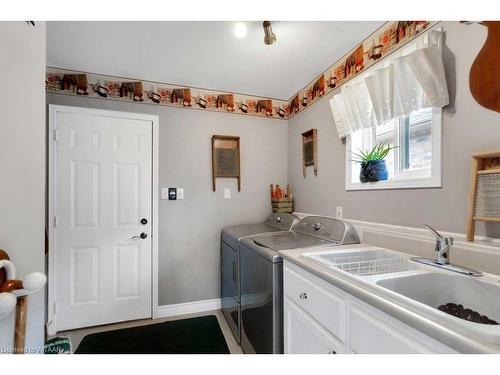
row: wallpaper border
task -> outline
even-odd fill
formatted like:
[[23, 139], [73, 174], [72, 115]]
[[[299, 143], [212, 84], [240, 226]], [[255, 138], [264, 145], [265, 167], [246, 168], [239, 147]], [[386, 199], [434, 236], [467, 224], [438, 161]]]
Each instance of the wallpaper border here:
[[368, 68], [372, 66], [429, 29], [441, 22], [439, 21], [388, 21], [352, 49], [336, 62], [310, 82], [305, 87], [290, 98], [286, 107], [288, 119], [290, 118], [313, 104], [323, 97], [344, 84]]
[[380, 27], [288, 100], [282, 100], [265, 97], [178, 85], [138, 79], [77, 71], [46, 66], [46, 92], [107, 100], [203, 110], [226, 113], [247, 115], [286, 120], [309, 107], [320, 99], [418, 36], [441, 21], [388, 21]]
[[287, 101], [264, 97], [177, 85], [137, 79], [63, 69], [52, 67], [46, 67], [46, 92], [51, 93], [107, 100], [183, 108], [247, 115], [287, 120], [288, 116], [286, 106], [288, 105]]

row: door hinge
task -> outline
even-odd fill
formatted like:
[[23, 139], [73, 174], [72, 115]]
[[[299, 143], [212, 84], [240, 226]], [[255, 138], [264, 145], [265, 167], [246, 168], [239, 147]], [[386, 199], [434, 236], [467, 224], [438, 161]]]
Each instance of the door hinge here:
[[53, 226], [56, 227], [57, 225], [57, 216], [54, 216], [53, 219]]
[[58, 129], [54, 129], [53, 132], [53, 140], [56, 142], [58, 142]]

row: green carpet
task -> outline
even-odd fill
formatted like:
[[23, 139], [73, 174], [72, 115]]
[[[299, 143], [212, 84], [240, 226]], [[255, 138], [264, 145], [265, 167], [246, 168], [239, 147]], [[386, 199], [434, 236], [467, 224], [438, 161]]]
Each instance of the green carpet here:
[[85, 336], [76, 350], [74, 354], [226, 354], [230, 353], [215, 315], [206, 316], [135, 327], [92, 334]]

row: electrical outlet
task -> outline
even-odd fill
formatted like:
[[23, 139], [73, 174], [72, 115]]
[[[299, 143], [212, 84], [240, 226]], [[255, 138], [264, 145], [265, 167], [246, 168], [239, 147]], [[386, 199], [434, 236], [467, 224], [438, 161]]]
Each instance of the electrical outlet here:
[[343, 217], [343, 207], [339, 206], [341, 207], [336, 207], [336, 216], [337, 218], [342, 219]]

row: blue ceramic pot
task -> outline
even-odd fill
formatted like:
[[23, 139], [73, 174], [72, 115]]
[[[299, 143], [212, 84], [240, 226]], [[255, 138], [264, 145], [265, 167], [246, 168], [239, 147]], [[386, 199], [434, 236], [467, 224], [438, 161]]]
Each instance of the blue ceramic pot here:
[[388, 179], [388, 172], [385, 160], [373, 160], [365, 163], [361, 164], [360, 177], [360, 181], [363, 183], [380, 181]]

